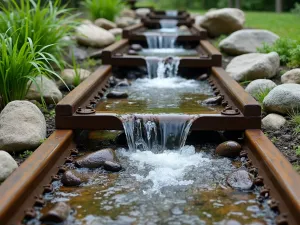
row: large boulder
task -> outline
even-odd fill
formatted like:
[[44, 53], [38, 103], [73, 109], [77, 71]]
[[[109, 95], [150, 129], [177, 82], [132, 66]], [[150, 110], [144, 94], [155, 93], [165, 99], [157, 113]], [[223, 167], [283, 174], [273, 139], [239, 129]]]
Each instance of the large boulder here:
[[202, 27], [206, 28], [210, 36], [216, 37], [221, 35], [224, 34], [230, 34], [238, 30], [239, 30], [243, 29], [243, 25], [245, 21], [245, 17], [244, 12], [238, 9], [230, 8], [224, 8], [222, 9], [210, 11], [209, 12], [205, 14], [205, 17], [201, 24]]
[[294, 69], [289, 71], [285, 73], [281, 76], [281, 82], [284, 83], [293, 83], [300, 84], [300, 69], [298, 68], [296, 69]]
[[262, 47], [264, 43], [271, 45], [279, 38], [279, 36], [271, 32], [266, 30], [250, 29], [243, 29], [245, 30], [240, 30], [235, 32], [228, 37], [221, 41], [219, 45], [220, 49], [224, 52], [231, 55], [239, 55], [249, 53], [253, 53], [257, 52], [257, 48]]
[[122, 35], [123, 31], [123, 29], [121, 28], [113, 28], [115, 29], [110, 29], [109, 32], [113, 34], [115, 36]]
[[284, 126], [286, 122], [286, 119], [282, 116], [277, 114], [271, 113], [262, 119], [262, 126], [267, 129], [277, 130]]
[[137, 16], [140, 17], [145, 17], [152, 11], [148, 8], [139, 8], [135, 10]]
[[251, 53], [242, 55], [234, 58], [228, 65], [226, 69], [230, 76], [237, 81], [246, 81], [253, 80], [257, 79], [270, 78], [275, 76], [280, 65], [280, 60], [279, 56], [276, 52], [272, 52], [267, 54], [257, 53]]
[[76, 28], [76, 39], [79, 45], [80, 44], [86, 46], [95, 47], [99, 47], [99, 48], [107, 46], [111, 44], [115, 41], [115, 36], [109, 32], [104, 29], [97, 26], [93, 24], [82, 24]]
[[51, 104], [59, 102], [62, 98], [62, 94], [56, 85], [56, 83], [52, 80], [44, 76], [40, 76], [36, 77], [35, 82], [30, 82], [29, 85], [30, 85], [29, 90], [26, 96], [27, 99], [31, 100], [35, 100], [41, 102], [43, 96], [43, 100], [48, 104]]
[[116, 19], [116, 23], [119, 28], [125, 28], [129, 26], [133, 25], [137, 23], [137, 21], [131, 17], [120, 17]]
[[264, 109], [269, 112], [273, 112], [277, 113], [286, 114], [292, 112], [293, 110], [297, 110], [300, 109], [300, 85], [298, 84], [281, 84], [283, 85], [279, 85], [272, 90], [265, 98], [263, 102]]
[[28, 101], [13, 101], [8, 104], [3, 110], [0, 115], [0, 149], [11, 152], [25, 150], [29, 149], [33, 149], [39, 146], [42, 140], [46, 139], [46, 122], [44, 116], [36, 105]]
[[0, 150], [0, 182], [4, 181], [18, 166], [16, 162], [9, 153], [8, 153], [4, 151]]
[[258, 93], [272, 90], [273, 88], [277, 86], [272, 80], [264, 79], [258, 79], [249, 83], [245, 90], [247, 92], [254, 97], [258, 94]]
[[112, 28], [117, 28], [117, 25], [114, 23], [104, 18], [100, 18], [98, 19], [94, 22], [96, 26], [103, 28], [107, 30], [114, 29]]
[[[77, 71], [73, 70], [75, 69], [64, 69], [61, 73], [61, 77], [68, 86], [70, 86], [74, 85], [74, 81], [76, 77], [76, 75], [80, 76], [80, 82], [84, 81], [87, 77], [91, 75], [91, 72], [87, 70], [83, 69], [77, 69]], [[64, 85], [62, 81], [59, 81], [58, 84], [60, 87]], [[77, 72], [77, 75], [76, 73]]]

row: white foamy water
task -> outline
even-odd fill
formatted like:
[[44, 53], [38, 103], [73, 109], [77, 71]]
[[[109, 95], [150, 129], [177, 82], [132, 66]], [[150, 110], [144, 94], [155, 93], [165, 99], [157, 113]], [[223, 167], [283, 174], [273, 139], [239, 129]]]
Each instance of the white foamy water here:
[[166, 48], [175, 48], [175, 44], [177, 39], [177, 34], [174, 33], [174, 35], [163, 35], [151, 32], [145, 32], [144, 35], [146, 36], [147, 44], [149, 49]]
[[149, 56], [151, 57], [146, 57], [147, 70], [148, 74], [148, 78], [161, 78], [159, 79], [171, 77], [176, 77], [178, 72], [178, 68], [180, 63], [180, 59], [179, 57], [175, 57], [163, 58], [155, 57]]
[[181, 48], [156, 48], [150, 49], [144, 48], [146, 49], [142, 49], [142, 51], [138, 54], [145, 56], [152, 56], [161, 57], [176, 56], [197, 56], [198, 54], [199, 53], [195, 50], [194, 49], [192, 50]]
[[172, 16], [173, 17], [178, 16], [178, 11], [176, 10], [167, 10], [166, 13], [167, 16]]

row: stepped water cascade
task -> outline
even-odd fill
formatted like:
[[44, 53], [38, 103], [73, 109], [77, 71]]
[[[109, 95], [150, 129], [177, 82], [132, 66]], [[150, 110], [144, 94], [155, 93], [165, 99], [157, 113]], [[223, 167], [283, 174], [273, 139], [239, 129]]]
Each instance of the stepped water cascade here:
[[178, 11], [176, 10], [167, 10], [166, 13], [167, 16], [172, 16], [173, 17], [178, 16]]
[[150, 49], [167, 48], [175, 48], [176, 38], [177, 40], [177, 35], [159, 35], [151, 33], [145, 33], [147, 41], [148, 47]]
[[161, 18], [160, 23], [161, 28], [176, 28], [178, 23], [178, 20], [172, 19], [162, 19]]
[[146, 57], [147, 69], [148, 73], [148, 77], [149, 79], [158, 78], [165, 78], [176, 77], [178, 72], [178, 67], [180, 63], [180, 58], [178, 57], [158, 58], [160, 57]]

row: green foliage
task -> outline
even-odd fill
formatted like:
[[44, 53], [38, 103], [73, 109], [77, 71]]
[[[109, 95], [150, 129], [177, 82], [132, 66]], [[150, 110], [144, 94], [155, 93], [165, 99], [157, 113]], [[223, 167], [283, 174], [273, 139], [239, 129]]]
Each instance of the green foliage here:
[[91, 19], [95, 20], [99, 18], [103, 18], [107, 19], [111, 21], [114, 21], [115, 18], [125, 6], [124, 5], [123, 1], [119, 0], [84, 0], [83, 3], [84, 6], [88, 12], [91, 18]]
[[29, 157], [33, 152], [34, 151], [27, 150], [25, 151], [19, 155], [20, 158], [25, 159]]
[[97, 61], [95, 59], [90, 58], [86, 59], [82, 64], [82, 68], [84, 69], [88, 69], [87, 70], [91, 69], [91, 67], [93, 67], [97, 66]]
[[213, 45], [218, 48], [219, 45], [221, 41], [228, 37], [227, 35], [222, 35], [218, 37], [218, 38], [213, 41]]
[[299, 156], [300, 156], [300, 146], [297, 146], [295, 150], [296, 151], [296, 155]]
[[[70, 15], [71, 10], [60, 6], [60, 0], [47, 1], [49, 2], [42, 5], [41, 0], [11, 0], [5, 5], [0, 3], [0, 10], [3, 10], [0, 14], [0, 33], [5, 33], [12, 38], [13, 42], [17, 44], [19, 50], [30, 37], [37, 51], [43, 49], [45, 55], [53, 61], [58, 62], [63, 62], [62, 49], [65, 45], [70, 44], [62, 39], [68, 35], [69, 35], [75, 24], [74, 19], [76, 15]], [[43, 48], [47, 45], [47, 49]]]
[[265, 98], [269, 93], [272, 89], [270, 88], [265, 88], [267, 89], [263, 89], [254, 94], [254, 98], [262, 105], [263, 101]]
[[18, 44], [18, 38], [15, 44], [13, 38], [8, 36], [4, 34], [0, 34], [0, 96], [2, 100], [0, 107], [3, 107], [11, 101], [16, 100], [20, 100], [24, 99], [28, 91], [28, 82], [35, 82], [36, 77], [41, 74], [51, 74], [54, 76], [59, 76], [50, 69], [50, 62], [51, 60], [44, 51], [49, 46], [45, 46], [38, 51], [29, 37], [23, 44]]
[[300, 3], [295, 3], [294, 8], [290, 11], [296, 15], [300, 16]]
[[280, 58], [281, 64], [285, 65], [286, 64], [291, 67], [295, 67], [300, 66], [300, 42], [298, 41], [286, 38], [280, 38], [272, 45], [264, 44], [262, 48], [258, 48], [258, 51], [262, 53], [276, 52], [279, 54]]
[[81, 82], [80, 73], [80, 67], [77, 63], [73, 52], [72, 55], [73, 68], [75, 72], [75, 75], [73, 80], [73, 84], [76, 88]]
[[300, 132], [300, 111], [298, 110], [292, 110], [289, 114], [290, 119], [290, 123], [293, 125], [295, 134], [299, 134]]

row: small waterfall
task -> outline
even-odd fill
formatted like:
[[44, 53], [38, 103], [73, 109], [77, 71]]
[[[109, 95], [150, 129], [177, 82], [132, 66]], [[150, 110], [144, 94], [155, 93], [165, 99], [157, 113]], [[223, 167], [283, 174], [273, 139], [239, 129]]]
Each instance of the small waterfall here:
[[173, 115], [125, 115], [121, 117], [127, 139], [129, 150], [133, 152], [137, 150], [144, 151], [150, 151], [156, 153], [161, 152], [165, 150], [180, 150], [185, 144], [186, 139], [189, 131], [192, 124], [195, 119], [195, 116], [176, 115], [176, 119]]
[[148, 74], [148, 78], [150, 79], [157, 78], [164, 79], [162, 78], [176, 77], [178, 72], [178, 68], [180, 63], [180, 58], [178, 57], [159, 58], [157, 57], [146, 57], [147, 68]]
[[178, 20], [168, 19], [162, 19], [161, 18], [160, 23], [161, 28], [176, 28], [178, 23]]
[[177, 35], [157, 35], [149, 34], [145, 33], [146, 37], [148, 46], [149, 49], [160, 48], [175, 48], [175, 44], [177, 37]]
[[169, 10], [167, 11], [166, 12], [166, 16], [174, 17], [178, 16], [178, 11], [176, 10]]

